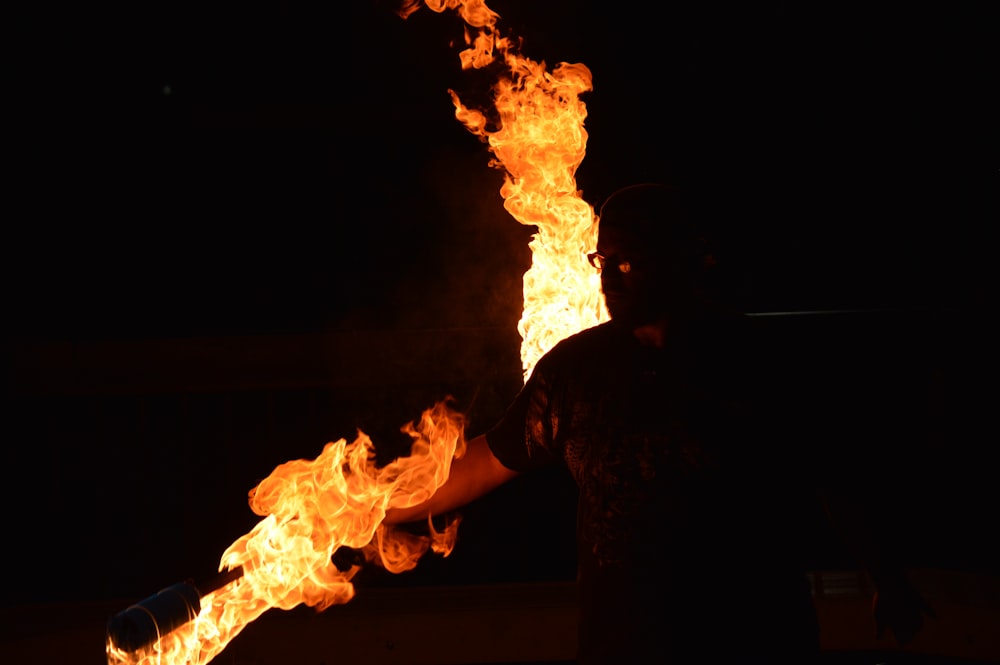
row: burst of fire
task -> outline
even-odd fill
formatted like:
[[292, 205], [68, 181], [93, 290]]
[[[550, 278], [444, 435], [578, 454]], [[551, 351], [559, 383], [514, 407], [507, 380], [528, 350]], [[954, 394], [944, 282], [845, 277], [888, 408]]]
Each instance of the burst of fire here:
[[380, 468], [376, 467], [372, 441], [362, 434], [350, 445], [344, 439], [327, 444], [316, 460], [296, 460], [280, 465], [249, 494], [252, 510], [265, 517], [252, 530], [233, 543], [222, 556], [220, 570], [243, 569], [241, 578], [202, 598], [202, 609], [193, 620], [164, 636], [149, 648], [135, 654], [108, 644], [108, 663], [149, 665], [209, 663], [249, 623], [271, 607], [290, 609], [302, 603], [320, 609], [351, 600], [355, 592], [350, 580], [359, 569], [357, 565], [342, 573], [331, 560], [335, 551], [342, 546], [361, 548], [367, 560], [376, 561], [394, 573], [412, 568], [429, 546], [446, 555], [454, 542], [456, 522], [442, 533], [423, 538], [381, 525], [387, 509], [412, 506], [425, 500], [447, 479], [451, 459], [464, 453], [464, 417], [443, 402], [424, 412], [420, 421], [403, 428], [413, 439], [411, 454]]
[[[501, 189], [505, 208], [519, 223], [537, 228], [530, 243], [532, 263], [523, 280], [523, 313], [517, 327], [522, 338], [521, 355], [525, 379], [539, 358], [561, 339], [608, 319], [597, 275], [583, 258], [596, 245], [596, 214], [577, 189], [575, 174], [584, 157], [588, 135], [584, 127], [586, 108], [579, 95], [592, 90], [592, 76], [586, 65], [562, 63], [549, 71], [544, 62], [536, 62], [517, 53], [511, 40], [498, 35], [495, 25], [499, 17], [480, 0], [425, 0], [428, 7], [438, 12], [454, 8], [476, 32], [466, 34], [467, 49], [461, 53], [463, 68], [481, 68], [493, 62], [495, 53], [504, 59], [508, 72], [494, 87], [496, 112], [500, 127], [492, 132], [484, 112], [466, 107], [455, 93], [451, 92], [458, 119], [487, 143], [495, 158], [491, 164], [505, 170], [505, 182]], [[404, 11], [404, 16], [416, 10], [420, 2], [413, 0]]]
[[[375, 466], [372, 441], [362, 433], [350, 445], [343, 440], [328, 444], [314, 461], [296, 460], [280, 465], [249, 494], [252, 510], [264, 517], [253, 530], [233, 543], [222, 556], [220, 570], [243, 570], [241, 577], [202, 598], [202, 609], [192, 621], [162, 637], [151, 647], [139, 653], [127, 653], [108, 643], [108, 664], [207, 664], [246, 626], [270, 608], [290, 609], [302, 603], [320, 609], [349, 601], [355, 593], [351, 580], [359, 566], [342, 573], [330, 560], [339, 546], [361, 548], [367, 558], [396, 573], [411, 568], [429, 547], [446, 554], [454, 542], [456, 522], [442, 533], [420, 538], [382, 525], [387, 509], [416, 505], [432, 495], [447, 478], [451, 460], [464, 452], [463, 417], [444, 403], [425, 411], [419, 423], [405, 428], [415, 440], [410, 455], [381, 468]], [[584, 156], [587, 134], [582, 125], [587, 113], [579, 95], [591, 89], [591, 74], [583, 64], [562, 64], [548, 72], [545, 64], [517, 55], [510, 40], [497, 34], [497, 15], [481, 0], [425, 0], [433, 11], [456, 10], [467, 24], [467, 48], [460, 54], [463, 67], [483, 68], [499, 54], [510, 72], [494, 86], [499, 129], [489, 130], [485, 113], [466, 107], [452, 91], [458, 119], [487, 143], [495, 158], [491, 164], [507, 172], [501, 192], [506, 210], [519, 222], [537, 229], [531, 241], [532, 264], [524, 277], [524, 308], [520, 322], [522, 367], [526, 379], [538, 359], [560, 339], [607, 319], [597, 276], [583, 258], [596, 242], [596, 217], [575, 186], [575, 173]], [[404, 18], [418, 8], [420, 0], [412, 0], [401, 12]]]

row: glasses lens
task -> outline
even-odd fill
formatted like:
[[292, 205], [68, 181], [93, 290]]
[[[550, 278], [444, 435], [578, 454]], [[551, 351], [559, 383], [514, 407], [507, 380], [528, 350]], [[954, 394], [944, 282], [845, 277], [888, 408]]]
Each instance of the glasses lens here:
[[606, 257], [596, 252], [592, 252], [587, 255], [588, 260], [592, 266], [602, 272], [608, 265], [614, 264], [622, 274], [626, 274], [630, 272], [632, 268], [630, 261], [620, 259], [617, 257]]

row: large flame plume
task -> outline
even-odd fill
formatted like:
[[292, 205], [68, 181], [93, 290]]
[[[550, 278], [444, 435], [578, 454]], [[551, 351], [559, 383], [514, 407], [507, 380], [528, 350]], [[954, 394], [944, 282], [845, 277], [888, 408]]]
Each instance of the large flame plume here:
[[[499, 16], [479, 0], [426, 0], [426, 6], [435, 11], [456, 10], [469, 26], [466, 35], [467, 48], [461, 53], [462, 68], [481, 68], [493, 63], [496, 57], [501, 57], [507, 69], [494, 86], [494, 107], [497, 129], [491, 130], [486, 112], [465, 106], [455, 92], [451, 91], [457, 118], [472, 132], [486, 142], [495, 157], [491, 164], [506, 171], [501, 193], [505, 208], [519, 223], [537, 228], [530, 243], [533, 263], [523, 277], [523, 312], [517, 328], [522, 337], [521, 356], [525, 380], [538, 360], [559, 340], [608, 319], [597, 275], [584, 258], [596, 245], [597, 219], [592, 206], [583, 200], [574, 176], [585, 155], [588, 135], [584, 127], [587, 111], [580, 96], [592, 89], [592, 74], [585, 65], [561, 63], [549, 71], [544, 62], [536, 62], [517, 53], [514, 40], [499, 35], [496, 26]], [[420, 7], [420, 3], [415, 0], [402, 9], [404, 18]]]
[[[429, 547], [446, 554], [454, 542], [456, 522], [442, 533], [420, 538], [382, 525], [387, 509], [414, 506], [429, 497], [446, 481], [451, 460], [464, 452], [464, 418], [443, 402], [425, 412], [419, 422], [404, 428], [414, 439], [411, 454], [379, 469], [375, 465], [372, 441], [362, 433], [349, 445], [344, 439], [327, 445], [316, 459], [282, 463], [250, 493], [250, 507], [263, 518], [254, 529], [233, 543], [222, 556], [220, 570], [243, 570], [236, 580], [202, 598], [202, 609], [192, 621], [168, 634], [143, 653], [125, 653], [108, 643], [108, 664], [164, 665], [209, 663], [249, 623], [271, 608], [290, 609], [302, 603], [320, 609], [350, 600], [355, 593], [351, 581], [359, 566], [342, 572], [330, 560], [340, 546], [362, 549], [366, 558], [395, 573], [412, 568]], [[517, 55], [513, 41], [497, 33], [498, 16], [480, 0], [426, 0], [426, 6], [437, 12], [454, 9], [467, 23], [467, 48], [460, 53], [463, 68], [483, 68], [500, 58], [507, 70], [494, 86], [493, 130], [485, 112], [468, 107], [451, 91], [458, 119], [485, 142], [495, 157], [490, 164], [506, 171], [501, 192], [506, 210], [519, 222], [537, 229], [531, 240], [532, 264], [524, 276], [524, 310], [517, 327], [522, 337], [522, 368], [526, 379], [539, 358], [560, 339], [607, 319], [597, 275], [584, 259], [596, 242], [596, 215], [576, 188], [575, 173], [585, 154], [587, 134], [583, 126], [587, 110], [579, 95], [591, 89], [591, 73], [583, 64], [560, 64], [549, 72], [545, 64]], [[419, 1], [408, 2], [400, 13], [404, 18], [421, 6]]]

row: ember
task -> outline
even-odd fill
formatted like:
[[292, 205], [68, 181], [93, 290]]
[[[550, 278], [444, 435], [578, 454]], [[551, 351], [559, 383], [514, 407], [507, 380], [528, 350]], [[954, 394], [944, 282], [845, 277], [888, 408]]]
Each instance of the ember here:
[[[264, 519], [223, 553], [220, 569], [237, 578], [199, 597], [200, 607], [192, 600], [183, 608], [193, 613], [176, 623], [153, 621], [152, 646], [136, 649], [109, 629], [108, 664], [208, 663], [247, 625], [272, 607], [289, 609], [303, 603], [321, 610], [354, 597], [352, 578], [360, 567], [352, 560], [334, 556], [341, 547], [354, 548], [394, 573], [412, 568], [428, 548], [447, 554], [453, 544], [457, 521], [440, 534], [419, 538], [381, 525], [387, 509], [416, 505], [432, 495], [447, 478], [451, 460], [464, 452], [464, 418], [444, 403], [425, 411], [420, 421], [403, 429], [414, 438], [411, 454], [379, 469], [375, 466], [372, 441], [362, 433], [349, 445], [345, 440], [329, 443], [315, 460], [295, 460], [280, 465], [250, 493], [250, 506]], [[480, 0], [426, 0], [432, 11], [455, 10], [468, 23], [467, 47], [460, 55], [464, 67], [481, 68], [500, 55], [510, 73], [494, 86], [500, 129], [488, 131], [483, 112], [466, 107], [452, 91], [458, 119], [488, 144], [495, 158], [491, 164], [506, 171], [502, 193], [506, 210], [521, 223], [538, 229], [531, 241], [532, 265], [524, 277], [524, 309], [518, 328], [523, 340], [521, 353], [524, 376], [529, 376], [535, 362], [560, 339], [607, 319], [596, 272], [590, 270], [583, 256], [596, 245], [596, 217], [576, 188], [575, 173], [584, 156], [587, 134], [582, 126], [587, 111], [579, 96], [591, 88], [590, 72], [584, 65], [561, 64], [549, 72], [544, 64], [517, 55], [510, 40], [498, 36], [494, 26], [499, 17]], [[404, 18], [419, 7], [412, 1], [400, 12]]]

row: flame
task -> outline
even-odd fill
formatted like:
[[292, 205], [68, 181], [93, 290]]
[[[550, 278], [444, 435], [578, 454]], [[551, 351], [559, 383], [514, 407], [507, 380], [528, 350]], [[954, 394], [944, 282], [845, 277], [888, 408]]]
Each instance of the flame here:
[[[127, 653], [108, 643], [108, 665], [208, 664], [245, 626], [271, 608], [289, 609], [303, 603], [321, 610], [354, 597], [352, 578], [360, 567], [341, 572], [330, 559], [341, 545], [362, 550], [365, 557], [396, 573], [412, 568], [428, 548], [447, 555], [454, 545], [457, 521], [425, 538], [388, 528], [381, 523], [388, 509], [413, 506], [430, 497], [447, 479], [451, 460], [464, 452], [464, 418], [442, 402], [424, 413], [419, 423], [403, 427], [413, 438], [411, 454], [379, 469], [375, 466], [372, 441], [362, 433], [349, 445], [344, 439], [327, 444], [316, 460], [293, 460], [279, 466], [249, 494], [251, 508], [264, 519], [223, 553], [219, 570], [243, 570], [241, 577], [203, 598], [199, 615], [140, 653]], [[508, 71], [494, 86], [497, 129], [490, 130], [486, 112], [468, 107], [451, 90], [456, 116], [469, 130], [487, 143], [494, 156], [491, 165], [506, 171], [501, 191], [505, 208], [519, 223], [537, 228], [531, 240], [532, 263], [523, 280], [524, 309], [520, 322], [522, 369], [526, 380], [538, 359], [559, 340], [608, 319], [597, 276], [584, 257], [596, 244], [597, 217], [576, 188], [575, 173], [585, 154], [587, 134], [583, 126], [587, 110], [579, 95], [591, 90], [591, 73], [584, 65], [562, 63], [552, 69], [516, 53], [512, 41], [496, 33], [497, 15], [481, 0], [426, 0], [426, 6], [437, 12], [454, 9], [467, 22], [466, 49], [459, 54], [464, 68], [483, 68], [500, 56]], [[408, 0], [400, 13], [404, 18], [421, 6], [419, 0]]]
[[[536, 62], [517, 53], [511, 40], [498, 35], [495, 22], [500, 18], [480, 0], [425, 0], [431, 10], [455, 9], [477, 33], [465, 36], [468, 46], [461, 54], [463, 68], [481, 68], [494, 61], [494, 52], [502, 57], [507, 71], [494, 85], [494, 104], [500, 127], [491, 132], [485, 112], [465, 106], [454, 91], [450, 91], [459, 121], [487, 143], [494, 157], [490, 164], [506, 171], [501, 193], [505, 208], [519, 223], [537, 228], [531, 240], [532, 264], [523, 277], [523, 312], [517, 328], [522, 337], [521, 356], [524, 379], [528, 378], [536, 362], [561, 339], [609, 319], [600, 288], [599, 277], [585, 261], [585, 255], [596, 246], [597, 218], [592, 207], [584, 201], [576, 185], [575, 174], [584, 157], [588, 135], [584, 127], [587, 111], [579, 95], [592, 90], [592, 74], [584, 64], [560, 63], [549, 72], [544, 62]], [[417, 2], [409, 2], [401, 14], [405, 17], [417, 9]]]
[[125, 652], [108, 643], [108, 664], [157, 665], [164, 663], [204, 664], [212, 660], [245, 626], [270, 608], [290, 609], [302, 603], [320, 609], [349, 601], [355, 593], [351, 580], [359, 566], [342, 573], [332, 562], [333, 553], [342, 546], [362, 549], [368, 561], [376, 561], [394, 573], [412, 568], [429, 547], [446, 555], [453, 546], [457, 521], [441, 532], [426, 538], [394, 530], [381, 523], [388, 509], [409, 507], [427, 500], [447, 479], [451, 460], [465, 453], [464, 417], [443, 401], [424, 412], [419, 422], [402, 428], [413, 438], [410, 454], [380, 468], [375, 466], [373, 441], [361, 432], [352, 444], [343, 439], [327, 444], [315, 460], [293, 460], [280, 465], [250, 493], [250, 504], [254, 512], [265, 517], [249, 532], [233, 543], [222, 555], [220, 570], [233, 570], [242, 566], [243, 574], [237, 580], [202, 598], [202, 609], [192, 621], [166, 635], [150, 648], [140, 653]]

